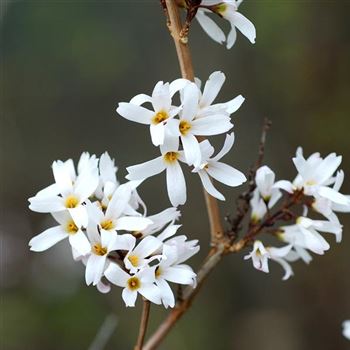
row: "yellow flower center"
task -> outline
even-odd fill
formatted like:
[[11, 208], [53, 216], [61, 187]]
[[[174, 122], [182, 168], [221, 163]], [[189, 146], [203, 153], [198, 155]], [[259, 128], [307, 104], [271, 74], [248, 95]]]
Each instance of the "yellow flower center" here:
[[65, 207], [68, 208], [73, 208], [77, 207], [77, 206], [79, 203], [79, 201], [77, 197], [72, 195], [70, 196], [68, 196], [65, 200]]
[[97, 243], [93, 245], [92, 250], [93, 253], [100, 256], [103, 256], [107, 254], [107, 249], [106, 247], [102, 247], [101, 244]]
[[130, 277], [132, 278], [128, 279], [127, 283], [128, 287], [131, 291], [134, 291], [140, 288], [141, 284], [139, 279], [136, 277]]
[[167, 112], [163, 111], [160, 111], [154, 115], [152, 119], [152, 124], [154, 124], [156, 125], [164, 121], [170, 117], [168, 116]]
[[102, 229], [107, 230], [107, 231], [111, 230], [115, 228], [115, 226], [112, 220], [106, 220], [100, 223]]
[[181, 120], [179, 126], [180, 133], [183, 135], [186, 135], [191, 128], [192, 126], [189, 122], [185, 120]]
[[67, 233], [70, 234], [74, 234], [79, 230], [77, 226], [76, 225], [73, 220], [68, 221], [65, 228]]
[[316, 181], [314, 180], [310, 180], [306, 182], [307, 187], [308, 186], [311, 186], [316, 185]]
[[155, 271], [155, 277], [158, 278], [162, 275], [162, 271], [160, 267], [158, 266]]
[[227, 5], [224, 3], [220, 3], [222, 4], [215, 5], [214, 9], [214, 13], [215, 12], [220, 15], [222, 16], [225, 12], [227, 9]]
[[167, 152], [163, 157], [166, 162], [168, 163], [172, 163], [176, 162], [179, 156], [179, 153], [177, 152]]
[[139, 263], [139, 257], [135, 255], [130, 255], [128, 258], [128, 259], [132, 265], [132, 266], [137, 267]]

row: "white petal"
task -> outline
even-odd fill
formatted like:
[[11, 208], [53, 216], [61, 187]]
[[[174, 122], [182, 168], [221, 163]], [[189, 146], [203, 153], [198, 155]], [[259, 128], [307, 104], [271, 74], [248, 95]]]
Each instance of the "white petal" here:
[[160, 290], [162, 302], [165, 308], [167, 308], [169, 305], [172, 309], [175, 305], [175, 300], [174, 295], [168, 283], [163, 279], [159, 279], [156, 283]]
[[141, 240], [141, 241], [135, 248], [132, 253], [140, 257], [145, 258], [149, 256], [153, 253], [162, 245], [162, 241], [159, 239], [153, 236], [148, 236]]
[[164, 279], [174, 283], [177, 283], [187, 285], [191, 285], [196, 275], [192, 270], [188, 268], [189, 267], [185, 268], [183, 266], [179, 265], [173, 267], [169, 267], [163, 272], [162, 276]]
[[349, 198], [348, 198], [344, 195], [341, 194], [333, 189], [328, 187], [323, 186], [319, 188], [318, 193], [321, 196], [331, 200], [333, 202], [342, 205], [350, 205], [350, 203]]
[[153, 145], [158, 146], [164, 144], [165, 128], [163, 123], [159, 123], [155, 125], [153, 124], [150, 125], [150, 129], [151, 137]]
[[244, 174], [236, 169], [226, 164], [219, 162], [211, 162], [209, 165], [207, 170], [208, 174], [218, 181], [225, 184], [229, 186], [235, 187], [240, 185], [246, 181], [246, 178]]
[[199, 9], [196, 15], [196, 18], [203, 29], [207, 34], [207, 35], [215, 41], [221, 44], [225, 41], [225, 36], [223, 32], [220, 28], [212, 19], [208, 17], [202, 9]]
[[179, 78], [170, 83], [169, 88], [170, 93], [171, 97], [177, 92], [183, 89], [190, 81], [186, 79], [180, 78]]
[[232, 25], [229, 33], [227, 37], [226, 46], [227, 49], [231, 49], [236, 41], [237, 35], [236, 29], [234, 25]]
[[227, 107], [227, 111], [230, 115], [231, 114], [237, 111], [241, 106], [245, 100], [245, 99], [241, 94], [233, 99], [225, 103], [225, 104]]
[[286, 180], [279, 180], [281, 181], [277, 181], [273, 186], [273, 188], [283, 189], [284, 190], [289, 193], [293, 193], [293, 192], [295, 188], [291, 182]]
[[73, 161], [70, 159], [65, 162], [59, 161], [54, 161], [52, 165], [53, 174], [55, 179], [55, 181], [59, 189], [61, 194], [64, 194], [71, 191], [72, 190], [73, 182], [74, 178], [75, 180], [75, 174], [72, 176], [73, 171], [75, 173], [74, 166]]
[[220, 151], [216, 156], [212, 158], [212, 161], [217, 161], [224, 157], [231, 149], [233, 146], [235, 138], [233, 131], [231, 134], [227, 134], [225, 140], [223, 147]]
[[141, 231], [145, 229], [148, 225], [152, 224], [152, 221], [146, 218], [140, 217], [125, 216], [123, 217], [119, 217], [116, 224], [116, 230], [138, 231]]
[[188, 165], [194, 165], [194, 167], [198, 167], [200, 165], [201, 159], [201, 150], [198, 141], [195, 136], [191, 134], [187, 134], [187, 135], [181, 137], [181, 139], [184, 150], [186, 161]]
[[152, 103], [154, 108], [156, 112], [163, 111], [167, 111], [169, 110], [171, 105], [171, 101], [169, 87], [169, 83], [158, 82], [155, 87], [152, 93]]
[[68, 234], [63, 230], [61, 226], [57, 226], [48, 229], [44, 231], [38, 235], [32, 238], [29, 243], [30, 249], [30, 250], [34, 251], [39, 252], [43, 251], [51, 247], [68, 236]]
[[87, 254], [91, 251], [91, 247], [90, 243], [84, 233], [80, 230], [74, 234], [70, 234], [69, 237], [69, 241], [71, 245], [76, 251], [82, 255], [86, 255]]
[[139, 105], [139, 106], [147, 102], [151, 103], [152, 102], [152, 98], [149, 96], [145, 94], [139, 94], [135, 96], [130, 100], [131, 105], [132, 104]]
[[86, 267], [85, 276], [86, 284], [89, 285], [92, 283], [93, 285], [97, 285], [97, 284], [100, 280], [102, 276], [104, 271], [103, 272], [106, 262], [106, 256], [100, 256], [93, 254], [91, 254], [88, 259]]
[[116, 285], [121, 287], [125, 287], [127, 284], [127, 282], [130, 277], [127, 273], [120, 268], [117, 264], [111, 263], [106, 270], [104, 274], [107, 279], [112, 283]]
[[173, 206], [176, 207], [179, 205], [183, 205], [186, 201], [186, 185], [185, 180], [180, 164], [176, 162], [167, 167], [166, 172], [167, 188], [170, 201]]
[[137, 297], [137, 291], [132, 291], [127, 288], [124, 288], [122, 292], [122, 297], [127, 307], [134, 307]]
[[148, 300], [156, 304], [161, 304], [161, 294], [159, 288], [153, 284], [145, 284], [147, 285], [142, 285], [140, 289], [138, 290], [140, 294]]
[[99, 292], [100, 292], [104, 294], [109, 293], [111, 289], [111, 285], [106, 283], [104, 283], [101, 281], [99, 281], [96, 286]]
[[200, 103], [202, 107], [211, 105], [213, 101], [214, 101], [221, 89], [225, 81], [225, 74], [219, 71], [216, 71], [211, 74], [208, 79], [205, 85], [202, 97]]
[[29, 198], [29, 202], [30, 202], [29, 208], [33, 211], [43, 213], [57, 212], [62, 211], [67, 209], [64, 205], [62, 197], [55, 196], [53, 197], [35, 197]]
[[185, 87], [183, 93], [183, 108], [181, 112], [181, 119], [192, 121], [197, 111], [198, 107], [199, 94], [199, 90], [195, 83], [188, 83]]
[[99, 183], [99, 179], [98, 170], [97, 168], [93, 169], [93, 170], [85, 172], [78, 176], [74, 188], [75, 186], [74, 192], [77, 194], [81, 201], [83, 201], [87, 199], [93, 194], [97, 187]]
[[256, 30], [254, 24], [239, 12], [235, 11], [232, 15], [232, 20], [230, 21], [233, 25], [239, 29], [244, 36], [246, 36], [251, 43], [255, 43], [256, 35]]
[[225, 199], [225, 198], [213, 185], [206, 171], [202, 170], [198, 172], [198, 176], [199, 175], [203, 186], [206, 191], [212, 196], [220, 200], [224, 201]]
[[88, 219], [87, 210], [85, 206], [84, 205], [80, 205], [75, 208], [72, 208], [68, 209], [68, 210], [73, 220], [78, 227], [86, 227], [88, 223]]
[[227, 115], [211, 115], [209, 116], [200, 118], [193, 121], [191, 131], [194, 135], [198, 135], [205, 136], [216, 135], [224, 133], [230, 130], [234, 126], [230, 121], [230, 117]]
[[150, 111], [146, 108], [129, 103], [119, 103], [119, 105], [116, 111], [123, 117], [126, 119], [143, 124], [150, 124], [152, 118], [154, 114], [154, 112]]
[[133, 249], [136, 243], [136, 238], [130, 234], [116, 235], [115, 233], [113, 237], [108, 244], [108, 251], [119, 250], [124, 250], [129, 251]]
[[139, 180], [146, 179], [150, 177], [160, 173], [165, 170], [166, 167], [162, 157], [158, 157], [158, 158], [136, 165], [128, 167], [127, 166], [128, 175], [125, 177], [129, 180]]

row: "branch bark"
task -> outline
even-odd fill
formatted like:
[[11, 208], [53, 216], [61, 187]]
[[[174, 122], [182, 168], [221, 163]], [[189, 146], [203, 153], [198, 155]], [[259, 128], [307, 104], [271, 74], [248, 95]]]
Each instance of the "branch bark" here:
[[143, 301], [143, 306], [141, 318], [139, 333], [136, 345], [135, 344], [134, 350], [142, 350], [148, 323], [150, 311], [150, 301], [149, 301], [145, 299]]

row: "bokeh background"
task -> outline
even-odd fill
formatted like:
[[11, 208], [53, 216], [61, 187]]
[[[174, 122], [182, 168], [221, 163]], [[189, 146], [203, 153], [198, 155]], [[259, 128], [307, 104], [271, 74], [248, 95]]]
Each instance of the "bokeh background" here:
[[[147, 128], [119, 118], [114, 110], [118, 101], [126, 101], [139, 92], [149, 93], [158, 80], [170, 81], [180, 76], [172, 40], [166, 29], [162, 11], [157, 0], [67, 1], [63, 0], [1, 1], [1, 101], [1, 160], [0, 175], [1, 197], [1, 253], [0, 348], [6, 350], [43, 349], [88, 349], [105, 318], [117, 316], [118, 324], [105, 349], [132, 349], [137, 332], [140, 308], [125, 309], [117, 287], [107, 296], [84, 286], [84, 266], [73, 262], [65, 242], [41, 254], [29, 252], [28, 240], [52, 224], [48, 215], [28, 211], [26, 199], [53, 181], [50, 167], [53, 160], [77, 159], [82, 151], [100, 154], [106, 150], [115, 158], [119, 167], [119, 180], [125, 176], [125, 167], [150, 159], [158, 154], [151, 144]], [[246, 172], [256, 157], [260, 128], [264, 117], [268, 116], [274, 123], [267, 142], [265, 162], [276, 171], [278, 179], [295, 177], [295, 171], [291, 159], [297, 147], [302, 144], [307, 155], [318, 150], [324, 155], [334, 151], [344, 156], [342, 167], [348, 175], [342, 191], [350, 194], [349, 86], [350, 34], [349, 21], [350, 1], [332, 1], [246, 0], [240, 10], [256, 24], [258, 42], [253, 46], [240, 34], [233, 49], [229, 51], [210, 40], [195, 22], [190, 37], [196, 75], [204, 80], [215, 70], [223, 70], [228, 77], [219, 99], [225, 101], [239, 94], [246, 96], [246, 101], [235, 117], [236, 144], [227, 161]], [[162, 349], [202, 349], [319, 350], [350, 349], [350, 343], [341, 336], [341, 322], [350, 316], [350, 220], [343, 215], [344, 241], [337, 245], [329, 234], [332, 249], [324, 256], [315, 256], [309, 267], [300, 261], [294, 265], [295, 277], [286, 282], [281, 281], [281, 270], [272, 264], [269, 276], [254, 270], [250, 263], [241, 259], [246, 252], [225, 259], [209, 280], [193, 307], [163, 344]], [[190, 262], [195, 268], [206, 254], [208, 243], [208, 225], [199, 180], [188, 173], [188, 201], [182, 212], [183, 233], [201, 240], [202, 252]], [[141, 193], [153, 214], [169, 205], [164, 189], [164, 176], [158, 176], [144, 183]], [[228, 201], [221, 205], [223, 214], [233, 212], [235, 199], [241, 189], [222, 188]], [[150, 330], [154, 329], [166, 313], [161, 307], [152, 307]], [[226, 31], [229, 24], [221, 22]]]

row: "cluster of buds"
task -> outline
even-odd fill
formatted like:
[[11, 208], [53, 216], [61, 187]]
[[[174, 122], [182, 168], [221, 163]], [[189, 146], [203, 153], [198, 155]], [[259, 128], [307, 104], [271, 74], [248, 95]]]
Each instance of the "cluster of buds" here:
[[[251, 208], [251, 225], [271, 226], [279, 220], [295, 220], [291, 225], [278, 226], [271, 232], [287, 245], [278, 248], [272, 247], [265, 247], [261, 241], [255, 241], [253, 250], [246, 258], [252, 258], [254, 267], [265, 272], [269, 272], [268, 265], [269, 259], [279, 262], [285, 269], [284, 279], [289, 278], [293, 273], [289, 263], [301, 259], [308, 264], [313, 259], [309, 252], [321, 255], [331, 247], [321, 233], [329, 233], [334, 234], [337, 242], [341, 242], [342, 236], [342, 227], [336, 212], [350, 212], [350, 195], [345, 195], [339, 192], [345, 175], [342, 170], [336, 171], [341, 163], [341, 157], [333, 153], [323, 159], [318, 152], [305, 159], [301, 148], [299, 147], [293, 160], [298, 173], [293, 182], [282, 180], [275, 182], [275, 173], [265, 165], [257, 170], [255, 180], [256, 186], [250, 202]], [[282, 191], [287, 198], [278, 212], [272, 215], [271, 211], [282, 196]], [[296, 213], [293, 207], [297, 204], [302, 205], [303, 209], [301, 214]], [[308, 217], [309, 212], [323, 216], [323, 220]]]
[[136, 191], [141, 181], [131, 181], [121, 184], [117, 181], [114, 160], [105, 152], [99, 159], [94, 155], [82, 153], [76, 171], [72, 160], [54, 162], [52, 166], [55, 183], [38, 192], [35, 196], [29, 199], [31, 210], [42, 213], [50, 213], [58, 224], [33, 237], [29, 243], [32, 251], [42, 252], [68, 237], [73, 258], [86, 266], [85, 275], [86, 284], [96, 286], [99, 291], [104, 293], [109, 292], [111, 283], [124, 288], [122, 296], [127, 306], [134, 306], [138, 292], [145, 298], [157, 304], [173, 307], [175, 303], [174, 295], [167, 281], [180, 284], [195, 285], [196, 275], [189, 265], [182, 264], [200, 250], [196, 240], [188, 241], [185, 235], [174, 236], [181, 225], [174, 224], [181, 214], [175, 207], [170, 207], [157, 214], [147, 216], [147, 208]]
[[[183, 205], [186, 201], [186, 185], [180, 162], [191, 168], [193, 173], [198, 174], [207, 192], [220, 200], [224, 200], [224, 196], [213, 186], [209, 176], [220, 182], [232, 187], [241, 185], [246, 179], [245, 175], [236, 169], [220, 161], [222, 157], [228, 153], [234, 144], [234, 137], [233, 133], [226, 135], [226, 139], [222, 150], [213, 157], [214, 149], [208, 140], [199, 141], [201, 136], [211, 136], [225, 133], [232, 129], [232, 125], [230, 115], [239, 109], [245, 99], [240, 95], [225, 103], [213, 103], [219, 92], [225, 80], [225, 75], [221, 72], [215, 72], [210, 75], [201, 93], [201, 83], [198, 78], [195, 83], [185, 79], [178, 79], [170, 83], [158, 82], [154, 88], [151, 96], [140, 94], [134, 97], [128, 102], [119, 103], [117, 112], [126, 119], [143, 124], [150, 125], [150, 132], [153, 145], [159, 147], [161, 155], [155, 159], [136, 165], [127, 168], [128, 173], [127, 180], [144, 180], [166, 170], [167, 188], [170, 201], [173, 206]], [[181, 101], [179, 106], [173, 105], [174, 95], [178, 93]], [[141, 106], [146, 103], [150, 104], [150, 109]]]

